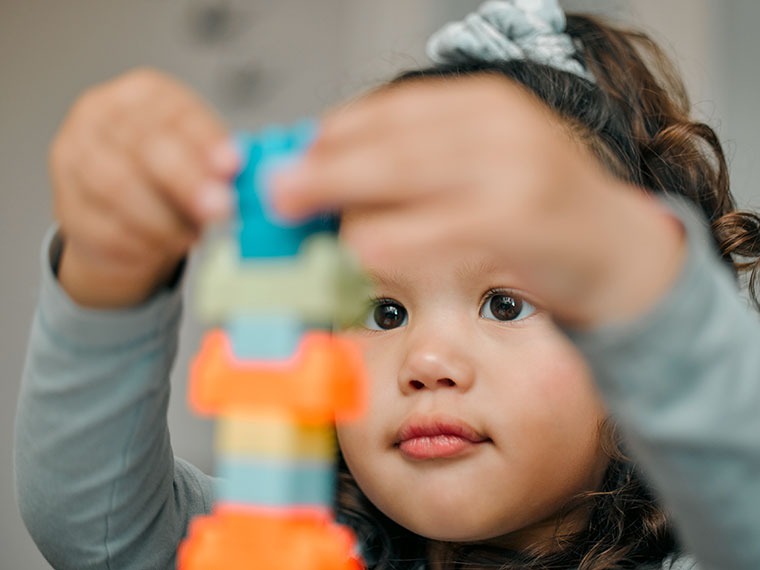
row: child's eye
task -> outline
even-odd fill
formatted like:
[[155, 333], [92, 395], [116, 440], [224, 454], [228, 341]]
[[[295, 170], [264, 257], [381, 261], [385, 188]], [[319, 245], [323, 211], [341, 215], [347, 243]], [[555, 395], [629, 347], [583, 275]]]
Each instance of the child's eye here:
[[374, 307], [370, 309], [364, 324], [368, 329], [375, 330], [389, 330], [403, 326], [407, 323], [407, 310], [399, 303], [389, 299], [378, 299], [373, 302]]
[[505, 322], [519, 320], [527, 317], [534, 313], [536, 309], [528, 302], [514, 295], [501, 291], [491, 291], [486, 294], [480, 310], [480, 316], [484, 318]]

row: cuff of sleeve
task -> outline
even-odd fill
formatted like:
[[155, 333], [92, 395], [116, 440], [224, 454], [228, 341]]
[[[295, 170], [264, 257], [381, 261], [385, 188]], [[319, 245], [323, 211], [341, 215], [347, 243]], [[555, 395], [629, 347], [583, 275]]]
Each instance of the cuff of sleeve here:
[[182, 313], [182, 289], [178, 286], [184, 273], [184, 266], [179, 270], [179, 274], [170, 287], [164, 288], [141, 305], [122, 309], [92, 309], [77, 305], [60, 286], [56, 277], [63, 241], [55, 225], [47, 233], [43, 241], [41, 253], [41, 288], [39, 306], [39, 316], [43, 327], [55, 342], [67, 345], [70, 349], [90, 350], [122, 349], [176, 329]]
[[703, 217], [691, 204], [675, 197], [662, 197], [665, 207], [682, 222], [686, 234], [687, 252], [681, 272], [672, 286], [645, 314], [630, 322], [607, 325], [588, 330], [565, 329], [565, 333], [588, 359], [598, 385], [606, 395], [614, 400], [623, 391], [630, 396], [638, 391], [649, 399], [666, 398], [674, 388], [673, 382], [650, 382], [640, 386], [618, 386], [617, 377], [626, 377], [626, 367], [644, 369], [663, 358], [669, 362], [660, 363], [666, 368], [683, 365], [680, 357], [692, 354], [697, 346], [697, 331], [702, 331], [722, 303], [740, 303], [736, 281], [717, 254]]

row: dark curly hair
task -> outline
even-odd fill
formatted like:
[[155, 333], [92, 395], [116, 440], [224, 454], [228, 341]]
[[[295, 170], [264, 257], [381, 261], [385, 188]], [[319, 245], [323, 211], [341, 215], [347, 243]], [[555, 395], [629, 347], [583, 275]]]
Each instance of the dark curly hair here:
[[[537, 62], [521, 60], [497, 62], [473, 61], [405, 72], [392, 81], [391, 85], [414, 79], [470, 76], [476, 74], [500, 75], [524, 86], [554, 111], [578, 140], [589, 147], [610, 173], [649, 192], [681, 196], [697, 206], [709, 224], [716, 247], [735, 275], [748, 272], [750, 293], [755, 306], [760, 308], [756, 289], [760, 248], [760, 218], [753, 213], [737, 211], [729, 189], [728, 172], [723, 150], [714, 131], [707, 125], [690, 119], [690, 104], [678, 72], [659, 47], [644, 33], [621, 29], [590, 15], [567, 15], [567, 33], [583, 47], [578, 57], [594, 75], [597, 84]], [[548, 543], [538, 544], [528, 552], [515, 552], [475, 543], [444, 543], [417, 536], [388, 519], [361, 493], [344, 463], [340, 463], [338, 494], [339, 513], [354, 527], [366, 548], [371, 568], [382, 570], [425, 566], [434, 570], [491, 568], [510, 569], [568, 569], [591, 570], [637, 568], [651, 564], [658, 566], [666, 556], [679, 553], [667, 516], [653, 496], [633, 462], [625, 454], [614, 423], [610, 420], [600, 427], [600, 441], [611, 459], [600, 490], [574, 498], [566, 507], [566, 513], [583, 506], [590, 513], [585, 528], [572, 534], [559, 533]]]

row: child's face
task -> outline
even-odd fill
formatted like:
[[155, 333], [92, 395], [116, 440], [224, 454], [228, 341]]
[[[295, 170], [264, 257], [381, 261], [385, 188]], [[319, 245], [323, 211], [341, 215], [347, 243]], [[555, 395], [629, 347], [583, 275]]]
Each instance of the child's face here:
[[[367, 317], [367, 327], [349, 332], [362, 346], [370, 377], [368, 412], [357, 422], [338, 426], [339, 442], [348, 465], [360, 488], [379, 509], [402, 526], [425, 537], [450, 541], [467, 541], [503, 537], [499, 542], [517, 548], [554, 533], [556, 518], [566, 501], [579, 493], [598, 488], [608, 460], [599, 447], [599, 427], [605, 415], [584, 360], [546, 314], [534, 308], [536, 304], [511, 272], [495, 259], [463, 251], [442, 253], [421, 263], [415, 256], [367, 268], [376, 280], [378, 301]], [[343, 231], [350, 235], [351, 217], [344, 220]], [[568, 517], [570, 524], [582, 514]]]

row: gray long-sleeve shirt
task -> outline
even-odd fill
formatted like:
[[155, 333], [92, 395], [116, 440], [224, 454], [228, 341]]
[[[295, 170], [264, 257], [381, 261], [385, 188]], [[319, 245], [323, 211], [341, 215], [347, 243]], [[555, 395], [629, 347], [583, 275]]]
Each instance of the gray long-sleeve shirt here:
[[[162, 291], [141, 307], [119, 311], [94, 311], [75, 306], [58, 285], [51, 267], [60, 247], [50, 234], [43, 249], [41, 296], [33, 325], [19, 404], [16, 431], [16, 474], [20, 510], [29, 530], [45, 557], [59, 570], [174, 568], [175, 550], [192, 516], [209, 511], [212, 499], [211, 478], [173, 455], [166, 422], [170, 370], [176, 350], [181, 298], [178, 289]], [[732, 280], [711, 250], [702, 225], [686, 214], [689, 248], [686, 264], [675, 286], [649, 313], [632, 324], [570, 335], [589, 360], [606, 403], [628, 435], [630, 446], [671, 509], [684, 542], [703, 570], [760, 570], [760, 326], [738, 295]], [[694, 567], [691, 558], [682, 558], [664, 567], [682, 570]]]

